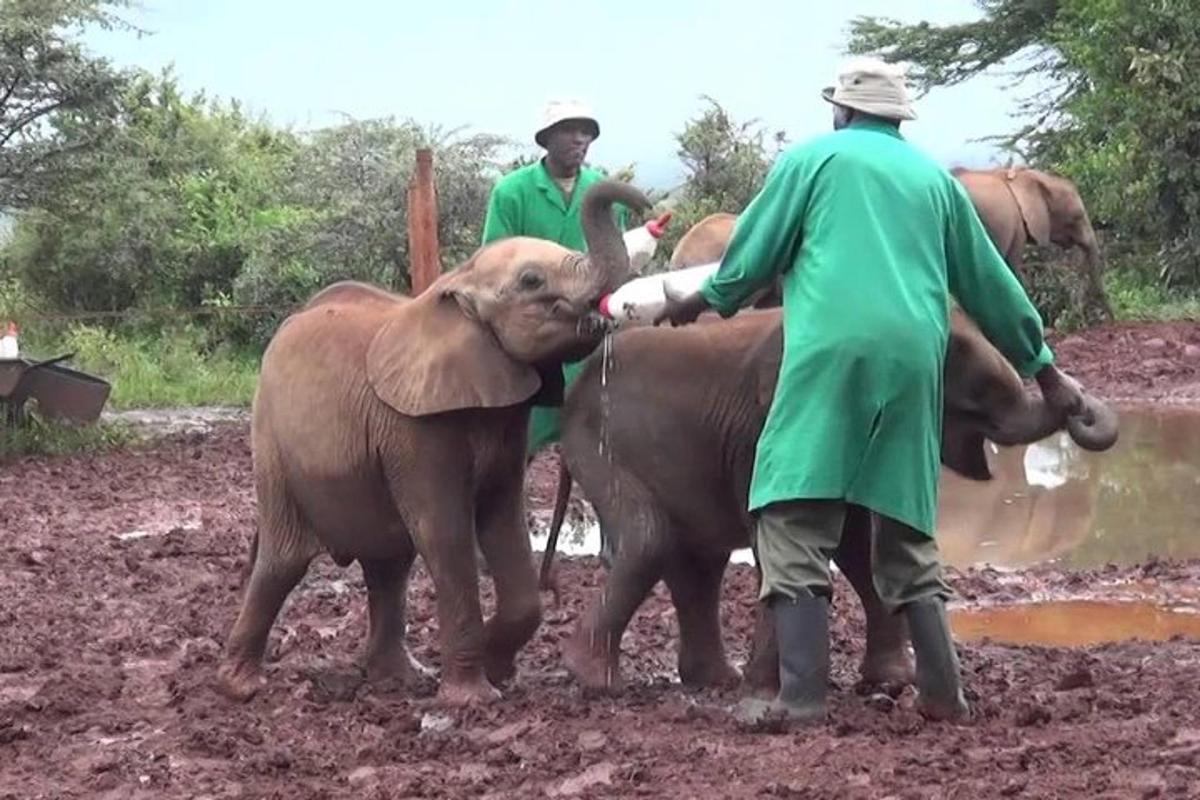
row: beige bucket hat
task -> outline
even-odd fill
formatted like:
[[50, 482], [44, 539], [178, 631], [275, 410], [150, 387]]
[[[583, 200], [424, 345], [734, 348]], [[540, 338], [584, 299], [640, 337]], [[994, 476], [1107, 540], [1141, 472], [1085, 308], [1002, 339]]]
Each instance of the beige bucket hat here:
[[838, 85], [822, 89], [822, 97], [829, 102], [888, 119], [913, 120], [918, 117], [911, 104], [906, 84], [904, 67], [888, 63], [876, 58], [859, 57], [846, 61], [838, 71]]
[[544, 135], [550, 128], [559, 123], [569, 120], [583, 120], [591, 124], [593, 139], [598, 138], [600, 133], [599, 124], [590, 107], [584, 103], [576, 100], [551, 100], [543, 109], [540, 124], [535, 134], [534, 139], [537, 144], [544, 147]]

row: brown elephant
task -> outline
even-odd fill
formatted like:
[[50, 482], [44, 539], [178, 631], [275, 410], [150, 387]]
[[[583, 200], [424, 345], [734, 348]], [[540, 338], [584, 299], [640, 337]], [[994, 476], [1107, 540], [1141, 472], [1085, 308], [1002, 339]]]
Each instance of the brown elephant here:
[[[601, 596], [582, 617], [564, 652], [568, 668], [585, 687], [608, 688], [619, 684], [619, 642], [629, 619], [660, 578], [670, 589], [680, 628], [679, 675], [686, 684], [724, 684], [739, 675], [725, 658], [718, 621], [719, 587], [732, 550], [751, 546], [752, 519], [746, 510], [755, 447], [773, 395], [782, 349], [781, 309], [748, 310], [727, 321], [705, 314], [697, 324], [676, 329], [645, 327], [618, 332], [610, 343], [607, 367], [599, 353], [590, 357], [564, 403], [562, 448], [569, 470], [596, 511], [601, 525], [616, 547], [612, 568]], [[1086, 399], [1095, 417], [1092, 425], [1065, 418], [1028, 393], [1018, 375], [961, 310], [953, 308], [946, 365], [942, 460], [948, 468], [978, 481], [990, 478], [984, 439], [1006, 446], [1034, 442], [1066, 427], [1074, 440], [1088, 449], [1107, 449], [1116, 439], [1116, 415], [1093, 398]], [[886, 614], [872, 584], [870, 565], [871, 514], [852, 508], [836, 560], [861, 599], [868, 624], [863, 676], [868, 682], [907, 680], [911, 672], [902, 618]], [[777, 678], [772, 627], [760, 618], [754, 656], [747, 670], [748, 683], [757, 690], [773, 689]]]
[[[601, 598], [582, 619], [564, 652], [571, 672], [587, 687], [610, 687], [619, 683], [619, 642], [627, 622], [660, 577], [671, 591], [680, 627], [679, 675], [686, 684], [709, 685], [732, 681], [738, 674], [724, 656], [717, 614], [721, 580], [732, 550], [751, 545], [752, 522], [745, 509], [755, 446], [772, 397], [783, 345], [780, 310], [745, 311], [727, 322], [706, 313], [696, 325], [678, 329], [634, 328], [614, 335], [607, 368], [592, 357], [568, 395], [563, 414], [561, 485], [542, 567], [543, 582], [550, 585], [550, 564], [572, 475], [598, 513], [605, 561], [612, 569]], [[942, 462], [955, 473], [979, 482], [990, 478], [984, 438], [1005, 446], [1035, 442], [1066, 426], [1077, 443], [1095, 451], [1110, 448], [1117, 437], [1117, 416], [1093, 398], [1086, 399], [1095, 418], [1091, 426], [1056, 415], [1040, 400], [1029, 397], [1019, 376], [958, 306], [952, 308], [946, 363]], [[867, 620], [867, 644], [861, 674], [867, 682], [907, 681], [911, 675], [903, 618], [887, 615], [872, 585], [870, 566], [871, 514], [851, 508], [835, 560], [860, 597]], [[670, 259], [673, 269], [719, 260], [733, 228], [733, 215], [711, 215], [683, 236]], [[769, 693], [778, 685], [773, 628], [761, 607], [747, 679], [753, 690]]]
[[1028, 278], [1024, 266], [1024, 248], [1031, 241], [1040, 246], [1058, 245], [1065, 248], [1078, 248], [1084, 257], [1085, 308], [1094, 305], [1110, 320], [1114, 316], [1102, 283], [1100, 251], [1096, 235], [1077, 187], [1066, 178], [1027, 167], [980, 169], [955, 168], [952, 173], [966, 189], [993, 241], [1015, 273], [1026, 285]]
[[706, 216], [690, 228], [678, 241], [669, 261], [669, 269], [677, 269], [695, 265], [717, 262], [721, 259], [730, 238], [738, 215], [726, 212], [718, 212]]
[[[247, 587], [219, 669], [219, 688], [234, 698], [249, 698], [260, 684], [261, 659], [273, 620], [314, 556], [325, 550], [340, 567], [359, 560], [369, 594], [368, 674], [413, 678], [425, 671], [410, 658], [404, 642], [406, 585], [411, 566], [419, 552], [435, 584], [441, 651], [441, 699], [458, 705], [498, 698], [497, 686], [515, 673], [514, 657], [540, 624], [540, 604], [523, 506], [524, 450], [531, 405], [562, 403], [561, 362], [583, 358], [601, 341], [606, 326], [595, 311], [599, 298], [629, 276], [629, 260], [611, 212], [614, 201], [640, 211], [650, 203], [632, 186], [609, 181], [593, 186], [583, 200], [582, 217], [588, 256], [544, 240], [516, 237], [486, 245], [414, 299], [355, 283], [339, 283], [319, 293], [281, 325], [264, 354], [252, 418], [253, 465], [259, 517]], [[486, 626], [482, 621], [474, 540], [486, 556], [496, 589], [498, 607]]]

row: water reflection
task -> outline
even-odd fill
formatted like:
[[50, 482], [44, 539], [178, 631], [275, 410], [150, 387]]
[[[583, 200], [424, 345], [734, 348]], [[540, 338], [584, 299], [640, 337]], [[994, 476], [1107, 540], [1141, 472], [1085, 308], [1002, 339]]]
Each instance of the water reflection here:
[[1075, 446], [1064, 433], [1027, 447], [992, 448], [988, 455], [994, 474], [992, 482], [972, 482], [943, 470], [938, 526], [939, 544], [948, 563], [961, 566], [985, 562], [1002, 566], [1022, 566], [1054, 559], [1067, 567], [1090, 567], [1108, 563], [1135, 564], [1153, 555], [1176, 558], [1200, 557], [1200, 503], [1195, 495], [1200, 484], [1200, 413], [1188, 410], [1121, 410], [1121, 439], [1106, 453], [1089, 453]]

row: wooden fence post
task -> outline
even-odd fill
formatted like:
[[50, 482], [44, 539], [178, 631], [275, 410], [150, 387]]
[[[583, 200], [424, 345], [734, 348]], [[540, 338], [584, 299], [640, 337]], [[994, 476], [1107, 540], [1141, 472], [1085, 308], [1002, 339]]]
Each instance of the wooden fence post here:
[[411, 295], [417, 296], [436, 280], [441, 273], [441, 267], [438, 238], [438, 217], [431, 149], [423, 148], [416, 151], [416, 168], [408, 189], [408, 211], [407, 216], [409, 248]]

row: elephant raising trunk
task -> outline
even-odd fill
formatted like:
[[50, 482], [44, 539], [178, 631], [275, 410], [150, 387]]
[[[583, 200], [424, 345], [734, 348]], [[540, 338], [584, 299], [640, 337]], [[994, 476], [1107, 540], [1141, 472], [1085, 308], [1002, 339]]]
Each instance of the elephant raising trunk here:
[[643, 209], [647, 207], [645, 196], [631, 185], [615, 182], [606, 182], [595, 186], [583, 200], [581, 211], [581, 224], [588, 249], [588, 256], [579, 261], [579, 268], [590, 275], [594, 283], [589, 284], [591, 295], [598, 297], [609, 292], [629, 279], [631, 271], [629, 256], [621, 233], [613, 220], [612, 207], [616, 202], [635, 209]]

